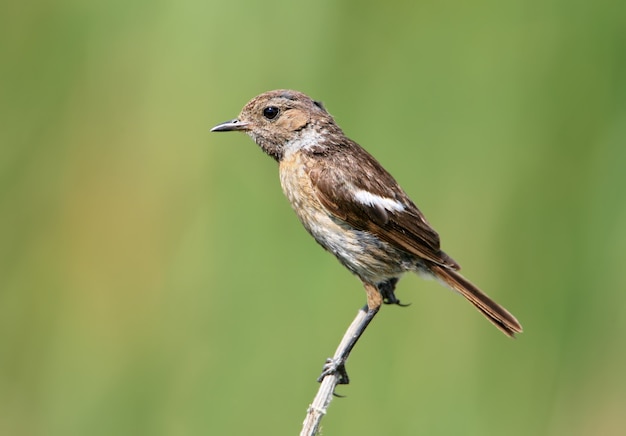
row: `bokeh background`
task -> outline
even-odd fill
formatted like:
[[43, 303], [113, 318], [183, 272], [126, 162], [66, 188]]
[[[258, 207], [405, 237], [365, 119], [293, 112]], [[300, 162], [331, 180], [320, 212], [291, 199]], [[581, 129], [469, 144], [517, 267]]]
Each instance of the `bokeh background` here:
[[276, 165], [242, 134], [208, 134], [211, 126], [234, 117], [251, 97], [273, 88], [295, 88], [322, 100], [349, 136], [367, 148], [392, 172], [442, 235], [443, 247], [464, 266], [464, 273], [520, 318], [526, 330], [517, 340], [508, 340], [459, 297], [434, 283], [407, 276], [397, 294], [410, 308], [384, 307], [347, 364], [352, 383], [338, 390], [348, 398], [335, 400], [322, 424], [326, 435], [626, 435], [626, 35], [626, 10], [623, 1], [408, 1], [228, 2], [184, 0], [87, 2], [34, 0], [0, 5], [0, 435], [297, 435], [307, 407], [318, 387], [315, 379], [365, 297], [359, 283], [305, 234], [279, 189]]

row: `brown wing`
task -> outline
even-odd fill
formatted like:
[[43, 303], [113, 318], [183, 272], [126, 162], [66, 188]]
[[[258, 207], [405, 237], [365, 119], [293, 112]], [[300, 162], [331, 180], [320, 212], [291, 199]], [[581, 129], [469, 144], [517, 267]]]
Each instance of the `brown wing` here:
[[[458, 264], [440, 249], [438, 234], [434, 231], [420, 211], [399, 186], [393, 177], [368, 153], [357, 144], [351, 141], [340, 146], [337, 152], [323, 157], [322, 161], [330, 160], [333, 165], [313, 165], [309, 173], [313, 188], [319, 200], [333, 215], [360, 230], [368, 231], [398, 248], [435, 263], [454, 269], [459, 269]], [[403, 207], [385, 207], [385, 202], [369, 202], [359, 201], [354, 195], [358, 190], [370, 193], [378, 198], [388, 199]]]

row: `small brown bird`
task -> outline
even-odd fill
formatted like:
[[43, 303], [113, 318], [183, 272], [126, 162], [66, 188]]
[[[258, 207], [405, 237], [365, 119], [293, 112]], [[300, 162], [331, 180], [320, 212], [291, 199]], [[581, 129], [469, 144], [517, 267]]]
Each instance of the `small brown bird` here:
[[281, 187], [303, 225], [319, 244], [336, 256], [340, 262], [361, 280], [367, 293], [367, 315], [344, 355], [335, 360], [328, 360], [320, 379], [329, 374], [339, 373], [339, 383], [348, 383], [344, 363], [358, 339], [383, 303], [400, 304], [394, 293], [396, 283], [405, 272], [414, 272], [436, 279], [461, 294], [501, 331], [511, 337], [523, 330], [517, 319], [457, 272], [461, 267], [440, 248], [439, 237], [419, 210], [391, 175], [363, 148], [348, 138], [322, 104], [299, 92], [291, 90], [274, 90], [257, 96], [245, 105], [238, 118], [217, 125], [210, 131], [244, 131], [269, 155], [279, 163]]

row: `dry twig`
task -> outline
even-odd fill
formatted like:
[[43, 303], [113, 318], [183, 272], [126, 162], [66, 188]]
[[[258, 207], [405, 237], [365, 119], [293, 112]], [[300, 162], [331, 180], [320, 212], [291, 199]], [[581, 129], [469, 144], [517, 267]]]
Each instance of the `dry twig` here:
[[[314, 436], [318, 434], [320, 424], [321, 420], [325, 414], [333, 396], [334, 390], [339, 381], [340, 377], [340, 373], [334, 373], [325, 376], [313, 401], [308, 408], [307, 413], [300, 436]], [[367, 315], [367, 304], [359, 312], [345, 333], [332, 359], [336, 359], [345, 354], [346, 350], [350, 345], [352, 339], [361, 326]]]

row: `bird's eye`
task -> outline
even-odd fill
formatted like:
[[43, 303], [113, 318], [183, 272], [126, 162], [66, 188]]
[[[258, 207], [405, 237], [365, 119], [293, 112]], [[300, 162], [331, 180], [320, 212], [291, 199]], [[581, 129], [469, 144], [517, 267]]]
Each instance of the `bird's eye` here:
[[272, 106], [267, 106], [263, 111], [263, 116], [268, 119], [271, 120], [275, 118], [278, 114], [280, 110], [276, 107]]

